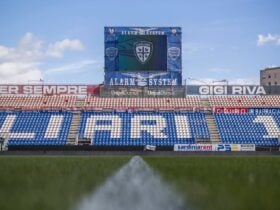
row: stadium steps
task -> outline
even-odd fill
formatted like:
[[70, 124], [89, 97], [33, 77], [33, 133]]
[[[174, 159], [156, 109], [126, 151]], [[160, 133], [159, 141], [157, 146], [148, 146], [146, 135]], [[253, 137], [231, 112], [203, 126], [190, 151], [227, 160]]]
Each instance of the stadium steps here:
[[204, 107], [210, 107], [210, 103], [208, 99], [209, 98], [201, 98], [201, 106]]
[[78, 97], [76, 101], [76, 106], [78, 110], [80, 110], [84, 107], [85, 99], [86, 98], [80, 98]]
[[[77, 140], [78, 131], [81, 118], [81, 111], [74, 111], [73, 114], [71, 125], [69, 131], [67, 142], [68, 145], [73, 145], [77, 144], [76, 140]], [[80, 98], [78, 97], [76, 101], [76, 104], [77, 110], [81, 110], [83, 108], [84, 104], [85, 98]]]
[[72, 113], [74, 114], [73, 115], [71, 125], [70, 127], [67, 141], [67, 145], [75, 145], [76, 143], [76, 138], [77, 140], [78, 131], [81, 117], [81, 113], [80, 111], [76, 111]]
[[220, 136], [218, 131], [217, 128], [214, 118], [213, 114], [209, 114], [211, 113], [207, 114], [206, 115], [206, 121], [209, 129], [210, 135], [210, 139], [211, 143], [219, 143], [220, 141]]

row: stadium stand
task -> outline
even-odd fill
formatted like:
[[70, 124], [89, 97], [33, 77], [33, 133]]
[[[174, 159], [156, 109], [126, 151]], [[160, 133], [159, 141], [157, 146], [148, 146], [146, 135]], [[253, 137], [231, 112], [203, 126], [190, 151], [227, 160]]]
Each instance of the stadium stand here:
[[219, 114], [214, 114], [220, 136], [222, 143], [245, 144], [255, 144], [261, 146], [276, 146], [279, 144], [278, 139], [280, 136], [280, 113], [262, 114], [251, 113], [235, 114], [227, 114], [217, 113]]
[[1, 124], [0, 134], [4, 137], [9, 139], [8, 145], [65, 145], [66, 143], [70, 125], [71, 125], [72, 114], [71, 112], [45, 111], [30, 111], [18, 112], [14, 111], [12, 112], [0, 112], [0, 126]]
[[156, 110], [161, 109], [172, 110], [188, 108], [199, 107], [201, 106], [201, 101], [199, 97], [197, 96], [192, 96], [184, 98], [112, 98], [90, 97], [90, 96], [85, 99], [84, 105], [85, 109], [89, 110], [92, 109], [125, 109], [129, 108], [134, 109], [152, 109], [150, 110], [158, 109]]
[[76, 101], [77, 97], [75, 96], [40, 96], [17, 96], [10, 95], [6, 96], [0, 96], [0, 109], [3, 110], [12, 110], [17, 109], [30, 110], [51, 109], [71, 109], [75, 108], [76, 104]]
[[82, 115], [79, 133], [80, 138], [90, 138], [92, 141], [92, 145], [111, 146], [141, 146], [145, 145], [166, 146], [171, 146], [177, 143], [195, 143], [195, 139], [200, 139], [209, 140], [210, 136], [204, 113], [184, 113], [164, 112], [160, 113], [150, 112], [135, 112], [131, 113], [125, 112], [116, 113], [104, 112], [84, 112]]
[[252, 108], [265, 107], [267, 108], [280, 107], [280, 96], [276, 95], [278, 96], [211, 96], [210, 95], [209, 100], [211, 107], [236, 107], [238, 108], [243, 107]]
[[[172, 146], [178, 143], [200, 143], [253, 144], [260, 146], [279, 146], [280, 128], [280, 96], [212, 96], [202, 99], [196, 96], [188, 96], [184, 98], [105, 98], [88, 96], [83, 99], [76, 96], [17, 96], [11, 95], [9, 96], [0, 96], [0, 136], [8, 140], [8, 146], [48, 146], [77, 145], [77, 139], [88, 139], [93, 146], [142, 146], [146, 145], [165, 146]], [[216, 107], [227, 108], [215, 113]], [[235, 112], [234, 107], [241, 108], [243, 112]]]

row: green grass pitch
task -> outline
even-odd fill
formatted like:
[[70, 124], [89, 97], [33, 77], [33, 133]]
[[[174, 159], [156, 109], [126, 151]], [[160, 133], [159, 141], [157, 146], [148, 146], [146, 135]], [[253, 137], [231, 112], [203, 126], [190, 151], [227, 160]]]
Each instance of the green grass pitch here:
[[[160, 156], [150, 156], [143, 159], [161, 175], [163, 180], [175, 187], [191, 209], [213, 209], [217, 210], [232, 209], [242, 209], [246, 210], [255, 209], [279, 209], [280, 203], [280, 157], [274, 156], [265, 156], [261, 157], [245, 156], [232, 157], [202, 156], [166, 157]], [[69, 210], [80, 198], [93, 190], [104, 182], [107, 177], [108, 177], [127, 162], [129, 161], [130, 157], [117, 156], [103, 157], [78, 156], [74, 157], [58, 156], [11, 156], [13, 157], [2, 156], [0, 159], [0, 210], [12, 210], [16, 209], [23, 210]]]
[[147, 162], [162, 175], [163, 179], [176, 186], [178, 190], [185, 200], [188, 205], [192, 207], [191, 209], [227, 210], [235, 210], [280, 209], [280, 156], [265, 156], [259, 157], [243, 156], [229, 157], [219, 156], [206, 156], [204, 157], [170, 157], [160, 158], [154, 157], [146, 158]]

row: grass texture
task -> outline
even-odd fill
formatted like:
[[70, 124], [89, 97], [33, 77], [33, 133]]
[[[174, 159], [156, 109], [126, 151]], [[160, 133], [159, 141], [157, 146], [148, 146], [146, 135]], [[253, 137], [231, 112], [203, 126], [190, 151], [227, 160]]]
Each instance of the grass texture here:
[[116, 158], [108, 157], [53, 157], [47, 156], [37, 157], [39, 156], [29, 157], [24, 156], [20, 157], [0, 157], [0, 210], [66, 210], [71, 209], [82, 196], [88, 193], [98, 186], [109, 176], [126, 163], [130, 159], [127, 157], [120, 157]]
[[[169, 183], [172, 188], [176, 189], [185, 201], [187, 206], [192, 210], [224, 210], [279, 209], [280, 203], [280, 156], [239, 156], [235, 157], [203, 156], [166, 157], [162, 156], [147, 156], [143, 159], [162, 176], [162, 179]], [[80, 156], [72, 157], [50, 156], [14, 156], [10, 157], [0, 157], [0, 210], [70, 210], [82, 197], [90, 192], [103, 183], [107, 177], [111, 175], [125, 164], [131, 158], [122, 156], [112, 157], [94, 157]]]
[[161, 174], [164, 180], [168, 181], [171, 185], [175, 186], [183, 197], [189, 207], [193, 210], [199, 209], [220, 210], [235, 210], [280, 209], [280, 157], [275, 156], [253, 157], [249, 156], [225, 157], [214, 157], [210, 156], [200, 157], [188, 157], [150, 157], [144, 158], [148, 163]]

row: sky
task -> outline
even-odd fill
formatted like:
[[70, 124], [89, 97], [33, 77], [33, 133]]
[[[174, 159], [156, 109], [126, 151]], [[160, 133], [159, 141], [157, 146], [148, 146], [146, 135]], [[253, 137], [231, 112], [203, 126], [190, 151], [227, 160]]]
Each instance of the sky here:
[[47, 0], [43, 1], [33, 0], [0, 0], [0, 83], [34, 83], [41, 79], [44, 83], [69, 84], [99, 84], [103, 82], [104, 72], [104, 26], [182, 26], [182, 43], [183, 77], [188, 84], [200, 84], [204, 83], [211, 84], [215, 81], [226, 79], [231, 84], [259, 84], [259, 70], [269, 67], [280, 66], [280, 0], [174, 0], [170, 1], [158, 0], [144, 0], [140, 1], [126, 0], [75, 0]]

